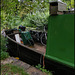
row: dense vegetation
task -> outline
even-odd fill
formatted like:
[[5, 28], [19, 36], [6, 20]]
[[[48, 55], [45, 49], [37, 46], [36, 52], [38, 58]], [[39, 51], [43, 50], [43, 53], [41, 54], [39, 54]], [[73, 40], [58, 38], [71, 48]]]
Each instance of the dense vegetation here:
[[[52, 1], [54, 0], [2, 0], [1, 3], [1, 8], [2, 6], [1, 11], [1, 28], [15, 28], [16, 26], [16, 28], [20, 25], [26, 26], [33, 27], [39, 26], [48, 25], [48, 21], [49, 11], [49, 3], [47, 2]], [[72, 8], [70, 7], [74, 7], [74, 0], [69, 1], [71, 0], [61, 0], [67, 3], [67, 7]]]
[[40, 25], [47, 24], [48, 23], [48, 19], [47, 19], [49, 14], [48, 13], [49, 9], [48, 11], [48, 6], [49, 8], [47, 1], [46, 0], [40, 1], [41, 0], [37, 0], [33, 1], [35, 0], [31, 1], [32, 0], [28, 1], [30, 0], [26, 0], [23, 2], [19, 2], [16, 0], [9, 0], [11, 1], [7, 0], [3, 0], [5, 1], [2, 1], [2, 10], [1, 8], [2, 12], [1, 10], [2, 14], [1, 12], [1, 19], [2, 17], [1, 21], [2, 23], [1, 24], [3, 25], [1, 25], [3, 29], [3, 27], [8, 28], [12, 28], [20, 26], [18, 25], [28, 26], [35, 27]]
[[6, 58], [10, 56], [9, 55], [6, 51], [7, 50], [6, 46], [7, 42], [5, 41], [8, 39], [3, 36], [1, 36], [1, 60], [2, 60]]

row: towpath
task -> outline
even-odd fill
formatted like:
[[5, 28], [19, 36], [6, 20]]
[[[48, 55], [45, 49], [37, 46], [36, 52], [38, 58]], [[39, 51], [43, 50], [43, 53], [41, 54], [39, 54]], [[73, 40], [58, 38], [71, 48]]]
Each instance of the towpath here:
[[43, 72], [36, 68], [24, 62], [13, 57], [10, 57], [6, 59], [1, 61], [1, 64], [4, 64], [2, 65], [7, 64], [12, 64], [18, 66], [22, 68], [30, 75], [48, 75], [44, 72]]

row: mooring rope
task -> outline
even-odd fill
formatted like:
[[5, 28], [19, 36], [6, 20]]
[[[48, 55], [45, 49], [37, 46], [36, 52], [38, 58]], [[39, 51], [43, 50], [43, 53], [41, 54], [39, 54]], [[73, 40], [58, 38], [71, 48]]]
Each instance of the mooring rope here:
[[45, 59], [44, 61], [45, 57], [45, 53], [44, 52], [43, 59], [43, 67], [45, 67]]

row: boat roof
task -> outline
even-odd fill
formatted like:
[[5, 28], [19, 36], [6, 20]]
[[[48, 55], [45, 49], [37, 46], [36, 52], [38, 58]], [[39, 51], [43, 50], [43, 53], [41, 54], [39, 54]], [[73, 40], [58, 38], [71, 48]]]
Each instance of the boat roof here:
[[61, 1], [51, 1], [48, 3], [61, 3], [67, 5], [67, 4]]

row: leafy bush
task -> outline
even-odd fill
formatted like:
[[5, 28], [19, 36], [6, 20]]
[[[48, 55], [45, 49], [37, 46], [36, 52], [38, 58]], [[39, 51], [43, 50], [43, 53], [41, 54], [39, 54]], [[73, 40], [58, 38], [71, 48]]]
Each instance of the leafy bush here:
[[9, 54], [6, 52], [1, 50], [1, 60], [5, 60], [4, 59], [9, 57]]
[[7, 14], [8, 15], [4, 17], [4, 15], [2, 20], [1, 23], [1, 28], [3, 29], [4, 28], [8, 28], [9, 29], [17, 27], [21, 22], [21, 18], [18, 16], [14, 16]]
[[[42, 1], [35, 0], [29, 1], [31, 0], [26, 0], [20, 3], [20, 2], [17, 1], [19, 0], [9, 0], [11, 1], [8, 0], [6, 1], [2, 1], [1, 3], [2, 7], [1, 12], [1, 28], [3, 28], [4, 27], [9, 29], [13, 28], [17, 27], [16, 28], [20, 25], [26, 26], [29, 27], [27, 26], [31, 27], [35, 27], [39, 25], [47, 24], [47, 18], [46, 20], [47, 16], [44, 15], [48, 15], [43, 13], [44, 12], [48, 12], [49, 10], [49, 5], [48, 7], [49, 4], [45, 1], [49, 1], [48, 0], [44, 1], [46, 0]], [[10, 8], [9, 6], [10, 4]]]
[[48, 25], [48, 19], [49, 13], [47, 12], [43, 13], [42, 11], [41, 14], [38, 10], [38, 12], [32, 14], [28, 13], [26, 17], [25, 17], [23, 21], [25, 22], [25, 26], [37, 27], [38, 26]]
[[9, 55], [6, 51], [7, 50], [6, 46], [7, 42], [5, 41], [8, 39], [3, 36], [1, 36], [1, 60], [2, 60], [6, 58], [10, 56]]
[[5, 38], [5, 37], [1, 35], [1, 49], [2, 51], [6, 51], [7, 47], [6, 49], [7, 40], [6, 42], [7, 38]]
[[10, 16], [9, 14], [5, 17], [4, 17], [2, 21], [2, 25], [0, 26], [11, 29], [12, 28], [18, 28], [20, 24], [21, 25], [28, 27], [35, 27], [39, 26], [48, 25], [48, 19], [49, 13], [47, 12], [43, 13], [42, 11], [41, 14], [38, 10], [38, 12], [34, 13], [33, 14], [29, 13], [23, 17], [17, 16], [19, 15], [15, 16]]

